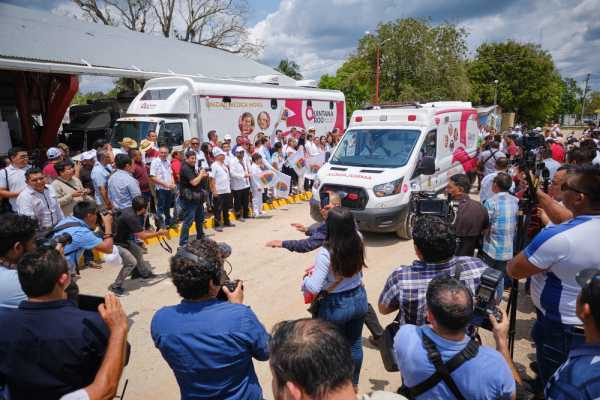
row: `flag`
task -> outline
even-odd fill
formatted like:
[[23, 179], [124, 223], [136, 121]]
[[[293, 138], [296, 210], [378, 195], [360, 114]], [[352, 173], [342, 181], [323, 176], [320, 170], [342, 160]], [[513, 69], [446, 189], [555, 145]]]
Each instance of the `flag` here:
[[299, 176], [303, 174], [304, 173], [305, 165], [306, 165], [304, 157], [304, 153], [302, 150], [298, 150], [288, 158], [288, 162], [289, 164]]
[[267, 170], [269, 171], [262, 171], [261, 173], [253, 175], [253, 177], [258, 186], [262, 188], [272, 187], [276, 184], [276, 179], [275, 175], [273, 171]]
[[287, 198], [290, 192], [291, 178], [289, 175], [282, 173], [278, 171], [276, 173], [276, 182], [274, 188], [274, 198]]
[[310, 176], [315, 176], [321, 167], [325, 162], [325, 153], [321, 153], [310, 157], [305, 160], [305, 177], [307, 176], [312, 177]]

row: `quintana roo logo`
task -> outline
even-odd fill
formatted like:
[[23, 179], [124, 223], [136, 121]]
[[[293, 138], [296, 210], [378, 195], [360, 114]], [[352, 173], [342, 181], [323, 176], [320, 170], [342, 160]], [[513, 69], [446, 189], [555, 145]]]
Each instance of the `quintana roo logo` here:
[[307, 106], [305, 112], [305, 116], [307, 120], [313, 122], [315, 118], [314, 112], [312, 106]]
[[273, 173], [268, 172], [263, 174], [262, 174], [260, 178], [262, 183], [265, 184], [269, 184], [273, 181], [275, 177]]
[[305, 167], [305, 160], [302, 158], [301, 158], [297, 160], [295, 164], [296, 168], [301, 169]]
[[289, 189], [288, 185], [284, 182], [282, 181], [280, 181], [276, 183], [276, 190], [281, 191], [285, 191], [289, 190]]

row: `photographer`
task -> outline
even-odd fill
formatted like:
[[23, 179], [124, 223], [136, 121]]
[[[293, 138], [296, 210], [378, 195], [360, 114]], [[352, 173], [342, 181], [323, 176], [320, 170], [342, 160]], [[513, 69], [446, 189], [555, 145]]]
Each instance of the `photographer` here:
[[426, 323], [426, 304], [425, 293], [431, 279], [441, 274], [447, 274], [454, 275], [456, 271], [460, 270], [460, 279], [474, 294], [480, 283], [480, 277], [487, 267], [480, 259], [472, 257], [455, 257], [454, 253], [456, 240], [454, 232], [450, 225], [443, 219], [436, 216], [424, 215], [417, 218], [414, 224], [412, 234], [415, 251], [417, 258], [411, 265], [397, 267], [388, 278], [379, 299], [379, 311], [385, 315], [398, 311], [397, 320], [402, 324], [422, 325]]
[[600, 365], [597, 361], [600, 356], [600, 268], [589, 268], [581, 271], [576, 275], [576, 280], [581, 289], [577, 298], [576, 313], [583, 323], [586, 339], [584, 344], [577, 346], [570, 351], [567, 360], [550, 379], [545, 389], [545, 398], [557, 400], [578, 399], [600, 399]]
[[454, 222], [454, 228], [457, 239], [455, 255], [472, 257], [478, 244], [483, 231], [489, 227], [489, 217], [484, 207], [478, 202], [469, 197], [469, 193], [471, 186], [470, 179], [464, 174], [456, 174], [450, 177], [445, 191], [450, 199], [458, 202], [458, 209], [456, 213], [456, 218]]
[[[97, 236], [94, 232], [97, 226], [97, 206], [91, 201], [81, 201], [76, 204], [73, 209], [73, 216], [64, 219], [53, 229], [54, 239], [68, 233], [71, 238], [71, 243], [66, 244], [64, 251], [64, 255], [68, 263], [71, 276], [75, 277], [78, 271], [78, 261], [84, 250], [95, 250], [101, 253], [108, 254], [113, 254], [113, 241], [112, 226], [113, 218], [111, 213], [104, 213], [100, 215], [104, 226], [104, 235], [102, 239]], [[69, 290], [69, 298], [74, 299], [78, 292], [77, 284], [73, 281]]]
[[[252, 358], [265, 362], [268, 358], [268, 334], [252, 310], [243, 304], [243, 290], [241, 281], [233, 292], [223, 285], [223, 254], [217, 243], [208, 239], [194, 241], [182, 248], [170, 259], [170, 271], [173, 282], [183, 300], [180, 304], [161, 308], [154, 316], [151, 323], [151, 333], [155, 344], [174, 373], [180, 388], [181, 398], [250, 399], [262, 399], [263, 394], [254, 369]], [[216, 298], [221, 288], [230, 301], [221, 301]]]
[[507, 270], [509, 276], [515, 279], [531, 278], [531, 297], [537, 311], [537, 319], [532, 331], [532, 337], [536, 346], [536, 357], [540, 378], [545, 383], [566, 359], [568, 350], [575, 345], [583, 343], [583, 330], [575, 308], [576, 300], [579, 290], [575, 277], [578, 272], [592, 265], [600, 265], [600, 247], [597, 242], [600, 235], [600, 169], [590, 166], [579, 166], [573, 173], [568, 175], [561, 187], [563, 194], [563, 203], [573, 214], [574, 218], [561, 224], [551, 226], [541, 231], [530, 243], [527, 247], [509, 262]]
[[[474, 310], [472, 292], [459, 281], [446, 275], [432, 279], [427, 289], [427, 318], [431, 326], [402, 325], [394, 339], [394, 350], [403, 381], [403, 390], [411, 394], [411, 398], [428, 399], [516, 399], [515, 376], [518, 376], [509, 355], [507, 335], [509, 323], [506, 313], [501, 309], [502, 320], [499, 324], [494, 317], [490, 316], [497, 350], [481, 345], [466, 335], [466, 329], [472, 319]], [[456, 356], [462, 359], [456, 368], [449, 368], [450, 360], [456, 360]], [[439, 378], [429, 382], [435, 374]]]
[[107, 400], [115, 398], [120, 378], [122, 374], [127, 356], [127, 336], [129, 328], [127, 316], [124, 311], [119, 301], [114, 295], [109, 293], [105, 296], [104, 303], [98, 306], [98, 312], [110, 331], [107, 348], [101, 365], [92, 383], [84, 388], [68, 394], [61, 397], [60, 400]]
[[561, 223], [571, 219], [573, 215], [571, 211], [563, 205], [563, 195], [562, 184], [566, 181], [568, 174], [576, 169], [576, 166], [571, 164], [565, 164], [558, 168], [558, 169], [550, 182], [547, 193], [539, 189], [537, 190], [538, 206], [541, 211], [541, 220], [544, 225]]
[[144, 279], [153, 278], [155, 275], [150, 267], [143, 257], [143, 249], [136, 242], [136, 240], [142, 241], [148, 239], [161, 236], [166, 236], [169, 232], [164, 229], [154, 231], [144, 230], [142, 223], [146, 214], [147, 202], [143, 196], [135, 196], [132, 201], [132, 207], [125, 208], [116, 215], [116, 233], [114, 237], [115, 244], [118, 245], [119, 253], [123, 259], [124, 266], [120, 272], [115, 282], [111, 285], [110, 290], [117, 294], [122, 295], [126, 292], [122, 286], [125, 279], [135, 271]]
[[0, 326], [11, 329], [0, 329], [0, 381], [6, 382], [10, 400], [55, 399], [92, 383], [102, 361], [109, 335], [106, 325], [98, 313], [80, 310], [67, 297], [65, 290], [70, 285], [70, 276], [67, 264], [64, 258], [56, 249], [40, 248], [22, 258], [17, 267], [19, 281], [29, 300], [21, 303], [17, 310], [0, 313]]
[[[479, 195], [481, 204], [485, 204], [486, 200], [492, 197], [494, 194], [492, 190], [493, 182], [494, 178], [500, 173], [509, 174], [509, 163], [507, 158], [503, 157], [497, 159], [495, 165], [496, 171], [487, 175], [482, 179], [481, 184], [480, 193]], [[512, 184], [509, 191], [514, 192], [515, 188], [514, 182]]]
[[502, 158], [506, 158], [506, 154], [499, 150], [499, 142], [492, 140], [489, 144], [489, 149], [481, 152], [478, 157], [479, 161], [479, 168], [483, 173], [484, 177], [494, 172], [495, 170], [495, 163], [497, 159]]
[[[192, 223], [195, 223], [196, 233], [196, 238], [200, 239], [204, 237], [203, 225], [204, 223], [204, 210], [205, 192], [202, 186], [203, 180], [205, 184], [208, 176], [204, 169], [197, 170], [197, 153], [192, 150], [187, 150], [185, 154], [185, 160], [182, 164], [179, 185], [181, 210], [183, 221], [180, 234], [179, 246], [184, 246], [188, 243], [189, 237], [189, 231]], [[198, 140], [193, 138], [192, 143]]]
[[0, 310], [4, 308], [17, 308], [20, 303], [26, 300], [26, 296], [21, 287], [18, 277], [16, 268], [18, 263], [25, 254], [34, 251], [36, 247], [35, 236], [37, 225], [36, 221], [30, 217], [11, 213], [0, 215]]

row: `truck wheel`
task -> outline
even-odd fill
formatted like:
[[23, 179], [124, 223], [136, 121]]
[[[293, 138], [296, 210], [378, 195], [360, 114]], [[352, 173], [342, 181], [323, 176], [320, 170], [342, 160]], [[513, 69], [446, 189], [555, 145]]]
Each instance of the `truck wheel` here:
[[323, 218], [320, 212], [320, 210], [318, 206], [313, 206], [311, 203], [310, 208], [310, 214], [311, 218], [317, 222], [323, 222]]
[[410, 209], [406, 208], [401, 215], [401, 225], [397, 231], [396, 230], [396, 235], [401, 239], [408, 240], [412, 240], [412, 228], [414, 220], [414, 214], [410, 213]]

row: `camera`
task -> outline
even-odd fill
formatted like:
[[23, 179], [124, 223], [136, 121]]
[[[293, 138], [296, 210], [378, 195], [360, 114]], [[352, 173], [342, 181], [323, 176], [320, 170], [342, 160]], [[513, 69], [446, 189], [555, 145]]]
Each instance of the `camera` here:
[[522, 146], [527, 153], [531, 150], [537, 149], [541, 147], [544, 147], [545, 143], [545, 139], [543, 135], [535, 131], [529, 131], [524, 134], [522, 138]]
[[36, 244], [38, 248], [55, 248], [59, 244], [64, 247], [72, 242], [72, 236], [68, 233], [63, 233], [54, 237], [51, 237], [53, 232], [48, 233], [44, 232], [37, 235], [36, 240]]
[[481, 276], [480, 283], [475, 296], [474, 315], [471, 321], [473, 325], [481, 327], [487, 330], [492, 330], [492, 326], [488, 316], [492, 314], [499, 323], [502, 315], [496, 306], [497, 302], [496, 296], [498, 286], [503, 283], [504, 274], [502, 272], [492, 268], [487, 268]]
[[456, 214], [455, 209], [455, 205], [451, 200], [437, 197], [436, 192], [416, 191], [411, 193], [409, 203], [410, 213], [415, 216], [428, 215], [438, 216], [446, 220], [450, 223], [454, 221]]
[[[235, 291], [240, 280], [238, 279], [233, 280], [227, 279], [222, 284], [222, 286], [217, 295], [217, 299], [225, 301], [228, 301], [228, 298], [224, 291], [222, 287], [225, 286], [231, 292]], [[244, 289], [242, 284], [242, 290]]]

